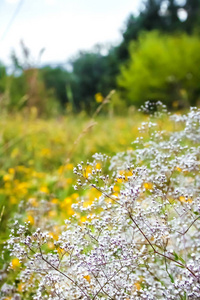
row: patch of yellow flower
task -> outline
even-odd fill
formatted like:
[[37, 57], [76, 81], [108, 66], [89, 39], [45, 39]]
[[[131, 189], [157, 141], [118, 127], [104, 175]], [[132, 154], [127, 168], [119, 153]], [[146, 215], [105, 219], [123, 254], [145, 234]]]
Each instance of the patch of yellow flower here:
[[22, 165], [18, 165], [16, 168], [16, 172], [17, 171], [21, 173], [25, 173], [26, 174], [30, 172], [30, 169]]
[[86, 179], [89, 175], [90, 174], [92, 173], [92, 167], [91, 166], [87, 166], [85, 169], [84, 177], [85, 175]]
[[150, 182], [145, 182], [143, 185], [143, 187], [147, 190], [149, 190], [153, 189], [153, 184]]
[[138, 291], [142, 288], [142, 285], [141, 285], [144, 280], [145, 279], [141, 276], [134, 284], [135, 289]]
[[8, 171], [9, 174], [15, 174], [15, 169], [13, 168], [9, 168]]
[[100, 170], [102, 168], [101, 163], [97, 163], [95, 168], [97, 169], [95, 170]]
[[66, 171], [73, 170], [74, 165], [72, 163], [68, 163], [64, 165], [61, 165], [58, 169], [58, 173], [61, 174], [65, 172]]
[[38, 178], [44, 178], [46, 174], [42, 172], [39, 172], [33, 171], [32, 174], [33, 177]]
[[86, 221], [87, 219], [87, 217], [86, 216], [82, 216], [80, 219], [80, 220], [82, 223]]
[[126, 139], [122, 138], [119, 139], [119, 144], [121, 145], [125, 145], [127, 143]]
[[13, 203], [13, 205], [18, 203], [18, 201], [16, 197], [12, 196], [10, 196], [9, 201], [12, 205]]
[[79, 198], [79, 194], [78, 193], [74, 193], [70, 196], [73, 197], [71, 198], [75, 200]]
[[53, 228], [53, 231], [49, 232], [49, 236], [53, 238], [54, 240], [58, 240], [58, 237], [60, 233], [60, 227], [57, 225], [56, 224]]
[[179, 199], [181, 202], [187, 202], [192, 203], [192, 199], [190, 198], [186, 199], [184, 196], [180, 196]]
[[11, 174], [5, 174], [3, 177], [3, 181], [5, 182], [10, 181], [14, 178], [13, 177]]
[[17, 288], [18, 292], [23, 292], [24, 286], [26, 286], [22, 283], [19, 283]]
[[48, 242], [47, 245], [50, 250], [53, 250], [55, 247], [53, 242]]
[[180, 172], [183, 170], [179, 167], [176, 167], [176, 170]]
[[95, 95], [95, 99], [97, 103], [99, 103], [103, 102], [104, 98], [101, 93], [96, 93]]
[[89, 283], [91, 280], [91, 276], [89, 275], [85, 275], [84, 277]]
[[40, 156], [43, 157], [50, 157], [51, 155], [51, 150], [48, 148], [43, 148], [40, 152]]
[[66, 178], [66, 184], [72, 184], [73, 180], [71, 177], [70, 178]]
[[132, 176], [132, 172], [129, 170], [120, 170], [118, 173], [119, 177], [120, 175], [125, 177], [125, 179], [119, 178], [117, 178], [117, 182], [120, 183], [121, 183], [125, 180], [126, 181], [128, 181], [128, 177], [131, 176]]
[[27, 182], [18, 182], [16, 179], [15, 181], [15, 186], [13, 190], [13, 192], [17, 194], [17, 195], [21, 195], [22, 196], [26, 195], [28, 191], [29, 183]]
[[71, 197], [66, 197], [60, 204], [61, 209], [66, 211], [64, 212], [69, 216], [73, 215], [74, 213], [74, 211], [71, 207], [72, 202], [73, 202]]
[[21, 262], [20, 264], [19, 259], [15, 258], [13, 258], [11, 262], [11, 267], [12, 269], [16, 269], [20, 267], [21, 266]]
[[41, 186], [39, 191], [42, 193], [49, 194], [49, 190], [47, 186]]
[[119, 196], [120, 187], [118, 185], [114, 185], [113, 190], [112, 196], [117, 197]]
[[59, 200], [57, 198], [53, 198], [51, 201], [52, 204], [58, 204]]
[[141, 288], [141, 286], [140, 282], [135, 282], [134, 285], [137, 291], [138, 289], [138, 292]]
[[28, 215], [26, 219], [27, 222], [30, 222], [31, 225], [34, 225], [35, 221], [33, 216], [32, 215]]
[[68, 170], [73, 170], [74, 166], [72, 163], [69, 163], [65, 165], [65, 168]]

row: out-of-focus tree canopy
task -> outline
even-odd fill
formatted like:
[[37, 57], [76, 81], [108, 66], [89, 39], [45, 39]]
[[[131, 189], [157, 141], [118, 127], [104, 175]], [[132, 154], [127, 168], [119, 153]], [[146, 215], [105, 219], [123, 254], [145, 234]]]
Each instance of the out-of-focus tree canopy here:
[[200, 67], [200, 38], [197, 36], [191, 36], [184, 34], [170, 35], [152, 31], [154, 32], [144, 33], [140, 35], [138, 40], [131, 43], [129, 48], [130, 58], [129, 63], [121, 68], [121, 73], [118, 79], [119, 86], [123, 89], [124, 97], [132, 104], [139, 106], [148, 100], [155, 101], [160, 100], [170, 107], [179, 105], [180, 106], [184, 106], [190, 104], [195, 105], [197, 100], [200, 98]]
[[83, 108], [89, 111], [93, 106], [95, 99], [94, 97], [96, 93], [101, 93], [105, 96], [110, 92], [111, 87], [115, 85], [115, 80], [117, 73], [117, 59], [115, 55], [111, 50], [109, 54], [105, 55], [101, 54], [101, 49], [96, 49], [95, 51], [87, 52], [80, 52], [78, 56], [71, 62], [73, 71], [72, 72], [72, 76], [71, 87], [73, 92], [73, 96], [75, 104], [78, 109]]
[[68, 83], [69, 85], [71, 78], [71, 74], [67, 71], [61, 67], [57, 67], [53, 68], [50, 66], [46, 66], [40, 69], [40, 75], [41, 77], [44, 81], [46, 88], [52, 91], [57, 99], [59, 99], [59, 100], [61, 104], [62, 105], [66, 104], [68, 100], [67, 96], [66, 87]]
[[169, 33], [173, 33], [179, 31], [185, 32], [191, 34], [195, 30], [199, 30], [200, 26], [200, 0], [145, 0], [143, 9], [142, 9], [137, 17], [131, 14], [127, 20], [125, 28], [123, 32], [123, 39], [117, 50], [120, 61], [125, 61], [129, 56], [129, 52], [128, 50], [129, 44], [132, 40], [136, 40], [141, 32], [141, 31], [145, 31], [158, 30]]

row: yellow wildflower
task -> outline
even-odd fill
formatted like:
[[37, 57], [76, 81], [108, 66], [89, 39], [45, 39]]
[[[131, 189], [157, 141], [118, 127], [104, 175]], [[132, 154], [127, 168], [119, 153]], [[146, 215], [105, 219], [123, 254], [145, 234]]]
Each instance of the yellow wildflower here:
[[150, 182], [145, 182], [143, 185], [146, 190], [151, 190], [153, 188], [153, 184]]
[[63, 165], [58, 168], [58, 173], [61, 174], [64, 172], [65, 168]]
[[35, 223], [34, 218], [32, 215], [28, 215], [26, 220], [28, 221], [26, 222], [30, 222], [31, 225], [34, 225], [34, 221]]
[[82, 216], [80, 219], [81, 222], [84, 222], [88, 219], [87, 218], [86, 216]]
[[75, 200], [78, 198], [79, 198], [79, 194], [78, 193], [74, 193], [70, 196]]
[[89, 283], [91, 280], [91, 279], [90, 275], [85, 275], [84, 277]]
[[85, 175], [87, 178], [88, 176], [88, 175], [92, 173], [92, 167], [91, 166], [87, 166], [86, 169], [84, 176]]
[[41, 156], [44, 157], [49, 157], [51, 153], [51, 150], [48, 148], [43, 148], [40, 153]]
[[134, 285], [137, 291], [138, 289], [138, 292], [141, 288], [140, 281], [139, 283], [138, 281], [134, 283]]
[[176, 170], [180, 172], [183, 170], [179, 167], [176, 167]]
[[101, 93], [96, 93], [95, 95], [95, 99], [97, 103], [99, 103], [103, 102], [104, 97], [103, 97]]
[[23, 283], [19, 283], [17, 289], [19, 292], [23, 292], [24, 284]]
[[48, 194], [49, 192], [49, 190], [47, 186], [43, 186], [40, 188], [40, 192]]
[[66, 178], [66, 182], [67, 184], [71, 184], [73, 181], [73, 179], [71, 178]]
[[15, 174], [15, 169], [13, 168], [9, 168], [8, 171], [9, 174]]
[[5, 181], [9, 181], [13, 179], [12, 178], [11, 174], [5, 174], [3, 177], [4, 182]]
[[100, 170], [101, 168], [101, 164], [99, 163], [96, 164], [96, 169]]
[[118, 185], [114, 185], [113, 190], [115, 192], [119, 192], [120, 191], [120, 187]]
[[47, 244], [49, 249], [51, 250], [55, 248], [53, 247], [55, 247], [53, 242], [48, 242]]
[[84, 208], [85, 206], [85, 208], [89, 206], [93, 203], [94, 199], [91, 198], [86, 201], [84, 201], [83, 206]]
[[192, 201], [192, 199], [190, 198], [186, 199], [184, 196], [180, 196], [179, 199], [181, 202], [187, 202], [191, 203]]
[[10, 266], [14, 269], [15, 269], [19, 267], [20, 267], [21, 263], [20, 264], [19, 259], [15, 258], [13, 258], [11, 262], [12, 266]]
[[71, 197], [67, 197], [64, 199], [64, 203], [67, 205], [68, 205], [72, 204], [72, 198]]
[[66, 169], [69, 170], [73, 170], [73, 166], [74, 167], [72, 163], [68, 163], [66, 166]]
[[49, 232], [49, 236], [53, 238], [54, 240], [58, 240], [58, 234], [54, 232]]
[[52, 204], [58, 204], [59, 200], [57, 198], [53, 198], [51, 201]]
[[10, 203], [12, 204], [16, 204], [18, 201], [16, 197], [12, 196], [10, 198]]

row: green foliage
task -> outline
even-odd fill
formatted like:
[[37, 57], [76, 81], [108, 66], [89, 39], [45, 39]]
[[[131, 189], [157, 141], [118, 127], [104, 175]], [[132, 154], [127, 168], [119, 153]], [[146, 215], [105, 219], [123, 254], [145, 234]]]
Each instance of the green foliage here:
[[170, 107], [179, 105], [180, 106], [185, 106], [189, 104], [194, 105], [200, 96], [200, 89], [199, 85], [200, 77], [200, 71], [199, 67], [200, 61], [200, 54], [199, 50], [200, 46], [200, 39], [197, 35], [189, 36], [185, 34], [173, 35], [164, 35], [156, 31], [152, 31], [154, 32], [141, 34], [138, 41], [132, 42], [130, 45], [130, 60], [127, 65], [123, 65], [118, 81], [119, 86], [124, 90], [124, 94], [130, 103], [139, 106], [147, 100], [161, 100]]
[[[141, 10], [138, 16], [130, 15], [127, 20], [125, 28], [123, 34], [123, 39], [121, 43], [117, 48], [117, 52], [119, 59], [119, 61], [123, 62], [129, 58], [129, 43], [133, 40], [137, 40], [141, 32], [144, 31], [160, 30], [166, 33], [183, 32], [190, 34], [192, 34], [195, 30], [198, 31], [200, 27], [199, 17], [200, 9], [200, 0], [188, 0], [184, 1], [168, 0], [146, 0], [143, 4], [144, 6]], [[186, 15], [186, 19], [181, 19], [180, 14], [181, 10]]]
[[0, 94], [4, 92], [5, 92], [5, 88], [6, 84], [5, 85], [6, 79], [6, 74], [7, 76], [6, 72], [6, 68], [0, 61]]
[[55, 96], [61, 104], [62, 106], [67, 103], [68, 99], [67, 98], [66, 87], [70, 82], [70, 73], [68, 72], [64, 69], [60, 67], [53, 68], [50, 66], [46, 66], [42, 68], [41, 67], [40, 72], [41, 77], [44, 81], [45, 85], [47, 89], [52, 90], [52, 91], [55, 95]]
[[73, 92], [74, 101], [77, 109], [79, 110], [82, 108], [88, 111], [90, 111], [95, 105], [94, 95], [99, 92], [106, 96], [114, 86], [114, 82], [113, 75], [115, 63], [115, 54], [111, 55], [105, 56], [101, 54], [101, 49], [97, 49], [90, 52], [80, 52], [78, 56], [72, 61], [72, 69], [73, 67], [71, 87]]

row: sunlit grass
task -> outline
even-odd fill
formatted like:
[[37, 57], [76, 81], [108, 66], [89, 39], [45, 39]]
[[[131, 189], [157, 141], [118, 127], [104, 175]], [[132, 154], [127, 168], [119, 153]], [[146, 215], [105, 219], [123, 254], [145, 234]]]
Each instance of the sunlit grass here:
[[[40, 205], [41, 200], [47, 200], [49, 208], [46, 218], [57, 219], [61, 224], [66, 217], [70, 216], [74, 213], [70, 205], [78, 199], [79, 194], [75, 193], [73, 187], [75, 183], [75, 178], [73, 172], [73, 167], [82, 160], [87, 161], [95, 152], [100, 152], [112, 155], [118, 152], [134, 148], [131, 142], [135, 139], [138, 134], [138, 126], [141, 122], [146, 120], [147, 116], [137, 113], [132, 116], [122, 117], [117, 117], [99, 116], [94, 121], [83, 115], [61, 117], [57, 119], [49, 119], [47, 120], [35, 118], [34, 114], [27, 117], [17, 114], [0, 118], [0, 209], [2, 214], [1, 221], [1, 244], [6, 238], [9, 230], [8, 221], [19, 209], [20, 202], [26, 203], [27, 208], [23, 215], [25, 221], [29, 221], [31, 225], [38, 226], [41, 220], [37, 220], [37, 209], [40, 209]], [[88, 198], [88, 203], [93, 200]]]

